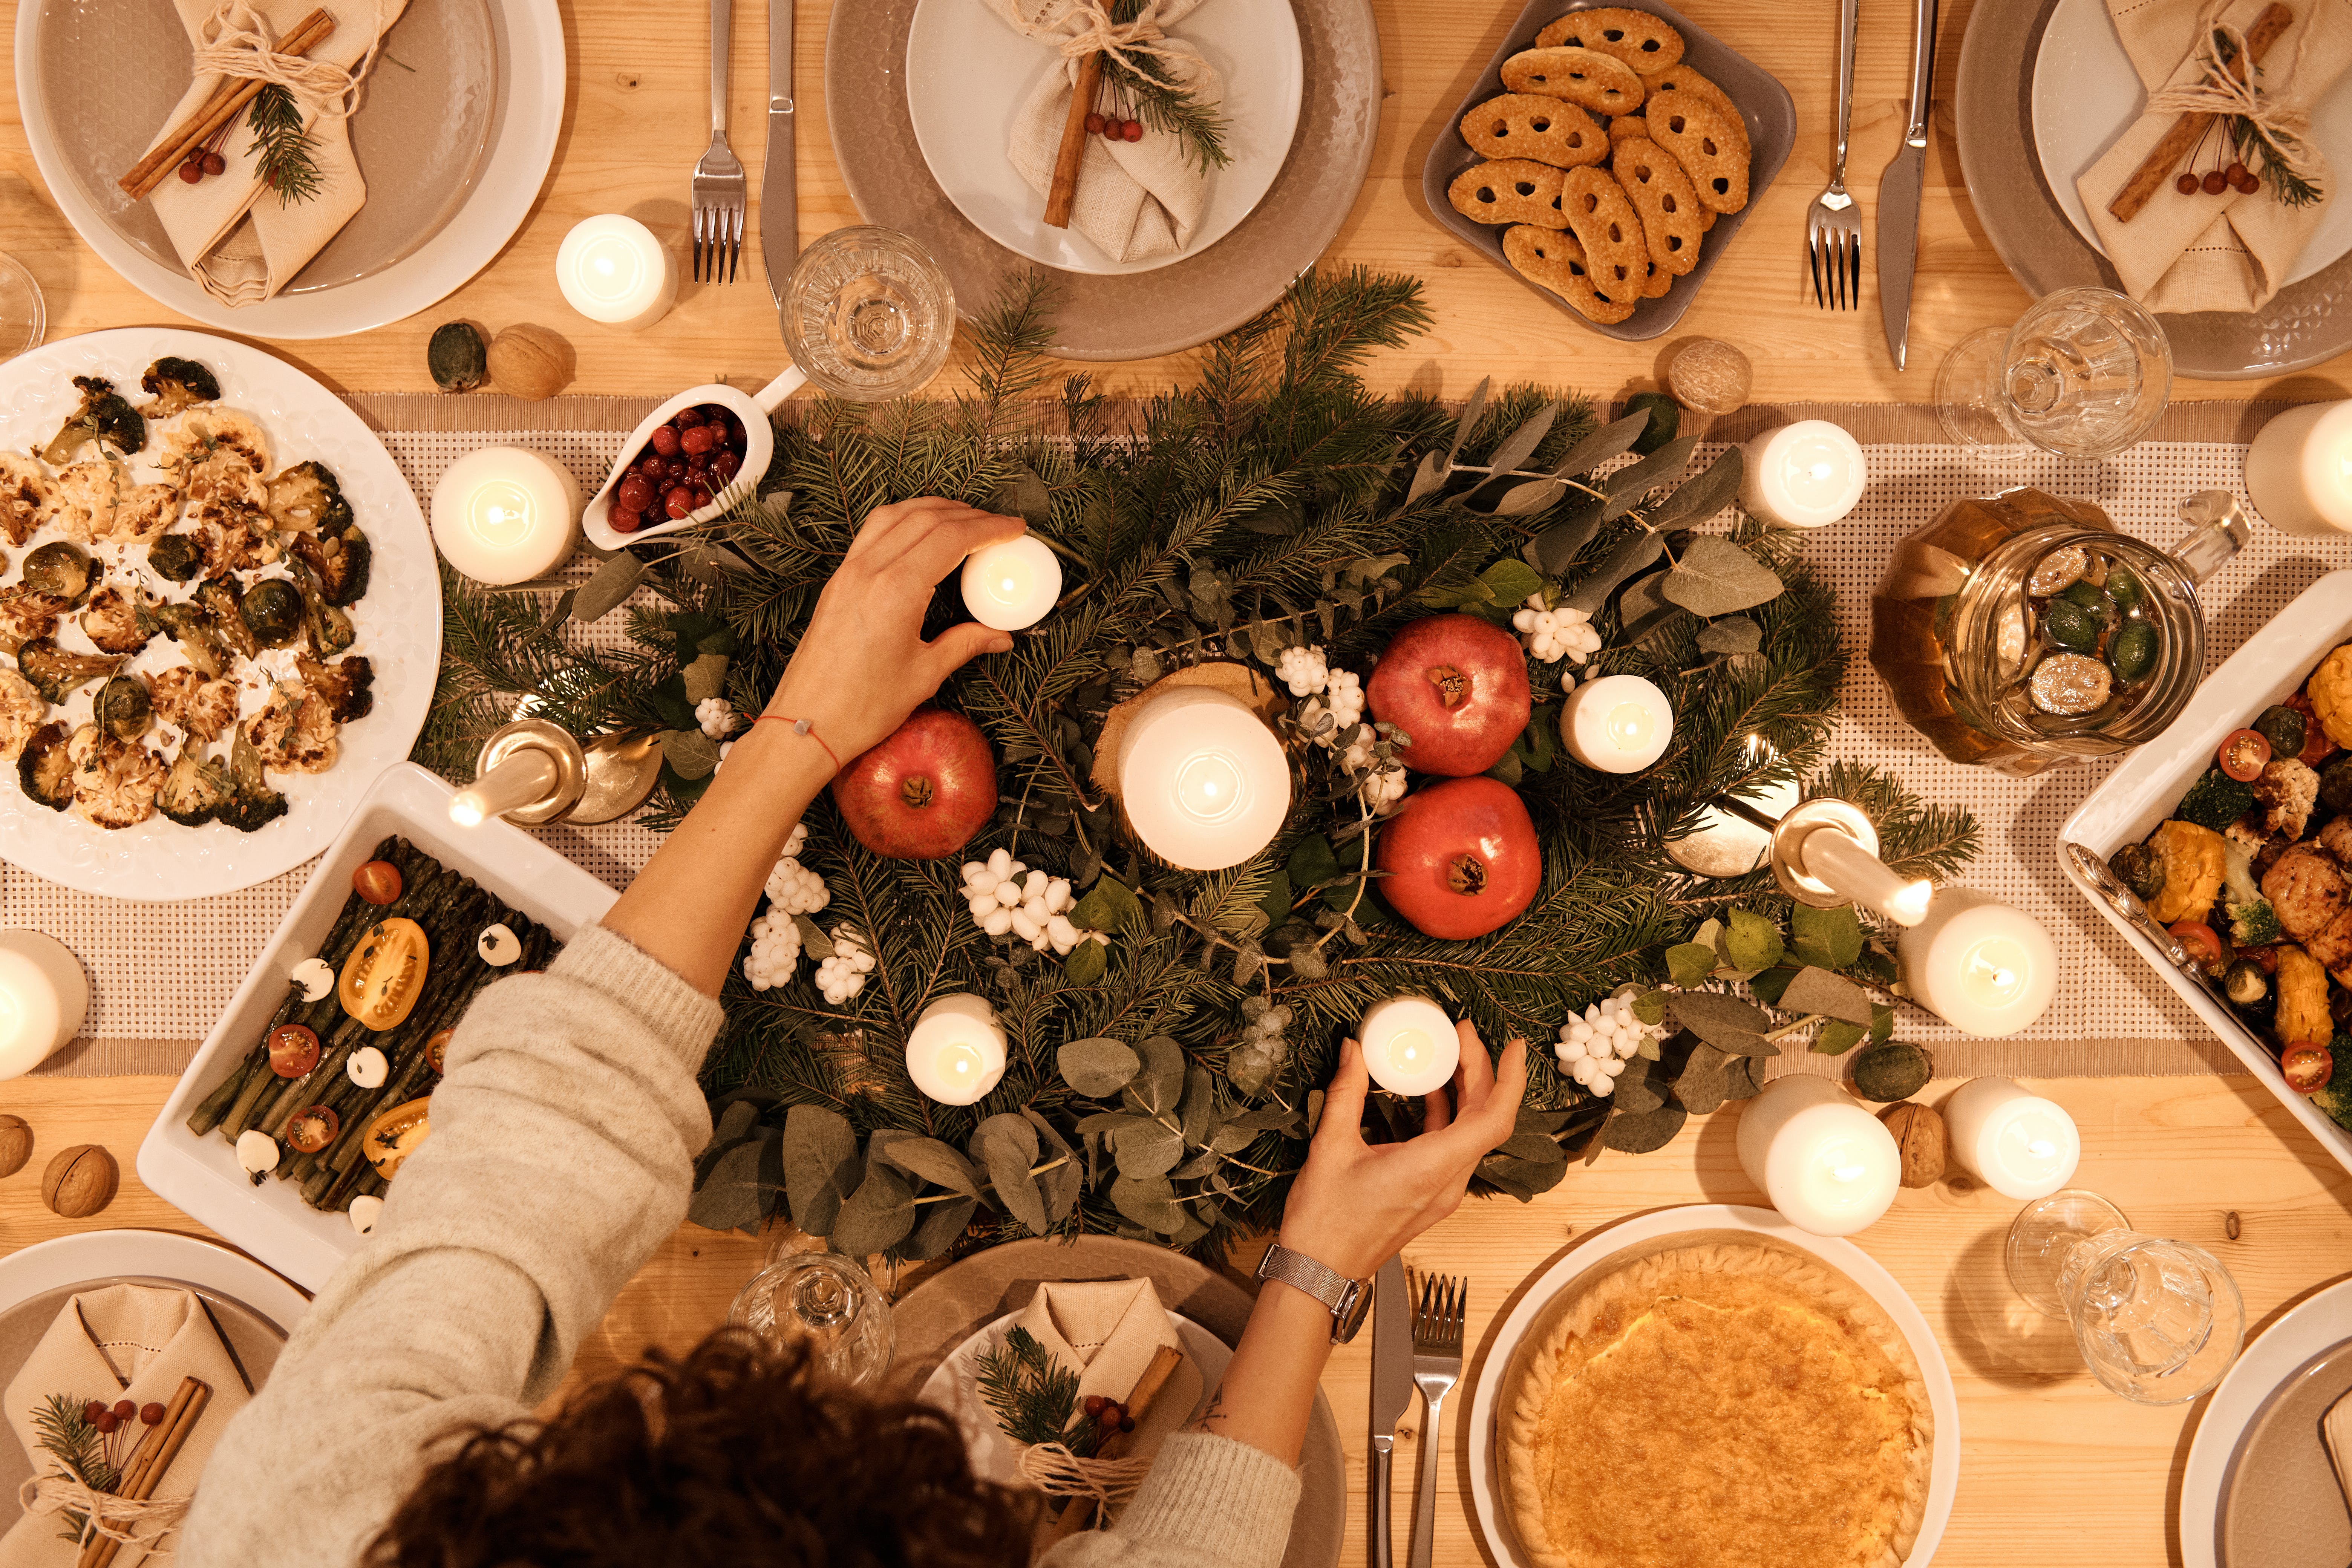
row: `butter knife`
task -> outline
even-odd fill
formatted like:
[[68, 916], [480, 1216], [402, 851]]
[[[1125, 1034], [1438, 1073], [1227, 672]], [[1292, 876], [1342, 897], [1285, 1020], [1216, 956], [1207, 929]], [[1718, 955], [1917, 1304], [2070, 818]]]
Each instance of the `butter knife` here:
[[793, 72], [794, 0], [770, 0], [768, 132], [760, 205], [761, 247], [769, 288], [779, 309], [797, 253], [797, 226]]
[[1878, 276], [1884, 328], [1896, 370], [1905, 369], [1917, 243], [1917, 234], [1932, 99], [1937, 0], [1916, 0], [1915, 34], [1908, 118], [1903, 144], [1882, 175], [1878, 194], [1877, 232]]
[[1370, 1457], [1368, 1509], [1372, 1568], [1392, 1568], [1392, 1537], [1391, 1515], [1391, 1472], [1396, 1425], [1413, 1394], [1412, 1314], [1402, 1258], [1393, 1258], [1378, 1271], [1374, 1282], [1374, 1325], [1370, 1400]]

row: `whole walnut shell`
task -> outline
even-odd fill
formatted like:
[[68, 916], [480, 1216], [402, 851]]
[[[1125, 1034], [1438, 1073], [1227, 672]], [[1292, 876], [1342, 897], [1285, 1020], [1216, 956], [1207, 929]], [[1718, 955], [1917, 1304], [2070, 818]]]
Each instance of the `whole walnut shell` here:
[[64, 1150], [51, 1160], [43, 1177], [43, 1199], [49, 1208], [63, 1217], [79, 1220], [97, 1214], [110, 1203], [118, 1191], [119, 1169], [112, 1155], [96, 1144], [83, 1144]]
[[554, 395], [573, 378], [576, 359], [569, 342], [549, 329], [530, 324], [516, 324], [499, 332], [488, 347], [488, 369], [498, 389], [522, 399], [536, 401]]
[[22, 1118], [10, 1114], [0, 1114], [0, 1178], [14, 1174], [28, 1162], [34, 1146], [34, 1137], [30, 1127]]
[[1753, 370], [1748, 356], [1735, 346], [1718, 340], [1702, 338], [1692, 341], [1676, 351], [1666, 370], [1666, 380], [1675, 398], [1686, 408], [1715, 416], [1729, 415], [1746, 405], [1752, 386]]
[[1902, 1157], [1901, 1184], [1908, 1189], [1931, 1185], [1944, 1175], [1947, 1164], [1948, 1131], [1943, 1117], [1931, 1107], [1917, 1102], [1906, 1101], [1890, 1105], [1879, 1115], [1896, 1142]]

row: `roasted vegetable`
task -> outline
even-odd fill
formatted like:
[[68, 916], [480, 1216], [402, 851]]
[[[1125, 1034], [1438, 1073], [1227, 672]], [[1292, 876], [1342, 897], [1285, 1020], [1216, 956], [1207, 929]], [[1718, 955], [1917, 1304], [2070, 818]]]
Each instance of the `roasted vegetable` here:
[[294, 573], [305, 604], [305, 632], [312, 655], [322, 661], [349, 648], [356, 639], [356, 632], [349, 615], [329, 601], [317, 577], [298, 561]]
[[2270, 977], [2261, 964], [2251, 959], [2240, 958], [2230, 964], [2223, 976], [2223, 988], [2230, 1001], [2242, 1010], [2268, 1013], [2273, 1004], [2273, 990]]
[[232, 650], [249, 659], [257, 655], [260, 645], [244, 617], [235, 584], [226, 577], [206, 579], [197, 589], [196, 601], [210, 616], [215, 634]]
[[52, 703], [63, 703], [72, 692], [91, 680], [113, 675], [124, 661], [121, 658], [84, 656], [67, 653], [51, 637], [28, 640], [17, 652], [19, 672]]
[[26, 641], [53, 635], [58, 616], [68, 607], [68, 600], [43, 594], [19, 584], [0, 590], [0, 652], [16, 654]]
[[287, 812], [288, 804], [284, 796], [268, 784], [260, 756], [240, 728], [234, 731], [229, 758], [231, 786], [229, 798], [218, 810], [215, 818], [244, 832], [254, 832]]
[[333, 473], [316, 460], [305, 460], [279, 472], [268, 481], [268, 512], [274, 525], [281, 531], [307, 533], [322, 530], [339, 531], [352, 521], [352, 512]]
[[2307, 727], [2305, 714], [2299, 710], [2282, 703], [2266, 709], [2255, 721], [2252, 727], [2271, 746], [2274, 755], [2281, 758], [2299, 758], [2305, 747]]
[[349, 606], [367, 593], [373, 549], [367, 538], [355, 523], [347, 521], [339, 528], [322, 528], [318, 533], [296, 535], [291, 542], [294, 553], [317, 576], [323, 597], [331, 606]]
[[191, 740], [172, 766], [157, 795], [157, 805], [168, 818], [184, 826], [198, 826], [215, 820], [232, 798], [232, 782], [225, 767], [204, 757], [201, 745]]
[[298, 654], [297, 668], [311, 694], [325, 703], [337, 723], [348, 722], [367, 715], [373, 709], [373, 671], [371, 663], [363, 655], [346, 658], [331, 667]]
[[2321, 803], [2336, 815], [2352, 815], [2352, 752], [2348, 752], [2331, 763], [2321, 773], [2319, 797]]
[[2167, 877], [2162, 858], [2145, 845], [2130, 844], [2120, 847], [2108, 860], [2109, 869], [2143, 901], [2154, 900], [2162, 890]]
[[229, 654], [214, 629], [212, 617], [200, 606], [193, 603], [160, 605], [153, 613], [162, 627], [178, 642], [192, 666], [208, 679], [219, 679], [229, 667]]
[[158, 627], [150, 605], [135, 590], [124, 584], [110, 584], [92, 595], [78, 620], [84, 634], [103, 653], [127, 656], [138, 654], [153, 637]]
[[[2313, 1093], [2310, 1098], [2314, 1104], [2340, 1126], [2352, 1131], [2352, 1072], [2343, 1079], [2335, 1079]], [[2352, 1051], [2352, 1040], [2342, 1040], [2335, 1047]]]
[[202, 542], [193, 534], [169, 532], [149, 545], [148, 561], [152, 570], [169, 581], [185, 583], [194, 578], [203, 563]]
[[2258, 898], [2250, 902], [2232, 904], [2230, 909], [2231, 941], [2241, 948], [2265, 946], [2279, 941], [2284, 934], [2275, 910], [2267, 900]]
[[457, 393], [471, 391], [488, 379], [487, 346], [478, 330], [467, 321], [456, 321], [443, 324], [434, 331], [428, 345], [428, 368], [437, 386], [444, 392]]
[[221, 395], [218, 382], [211, 371], [202, 363], [175, 356], [163, 356], [153, 363], [142, 376], [142, 388], [155, 399], [142, 410], [145, 418], [162, 420], [196, 404], [216, 400]]
[[2334, 1025], [2328, 1003], [2328, 977], [2326, 969], [2300, 947], [2285, 944], [2277, 950], [2275, 1033], [2282, 1043], [2324, 1042], [2333, 1037]]
[[292, 641], [304, 626], [304, 606], [301, 594], [292, 584], [281, 579], [266, 579], [254, 584], [245, 595], [239, 611], [244, 625], [262, 647], [279, 647]]
[[33, 801], [61, 812], [71, 801], [73, 794], [73, 764], [68, 750], [71, 733], [65, 722], [51, 721], [36, 730], [18, 758], [19, 782], [26, 795]]
[[2229, 777], [2218, 765], [2208, 769], [2175, 807], [2175, 816], [2218, 834], [2244, 816], [2256, 802], [2252, 785]]
[[72, 383], [82, 394], [81, 405], [41, 453], [45, 460], [53, 466], [64, 467], [85, 444], [100, 440], [126, 456], [142, 451], [146, 442], [145, 422], [140, 413], [116, 392], [112, 383], [103, 378], [75, 376]]
[[2189, 821], [2174, 820], [2164, 823], [2148, 840], [2148, 847], [2160, 858], [2166, 872], [2162, 889], [2149, 906], [2150, 913], [2160, 922], [2168, 925], [2183, 920], [2204, 920], [2212, 908], [2225, 874], [2224, 843], [2219, 833]]
[[136, 674], [113, 676], [101, 687], [93, 703], [92, 721], [114, 738], [128, 742], [140, 738], [152, 723], [153, 713], [152, 698], [145, 680]]
[[79, 605], [87, 596], [97, 576], [89, 553], [74, 543], [59, 540], [36, 549], [26, 557], [22, 584], [34, 592], [66, 600], [68, 607]]
[[2320, 664], [2306, 682], [2305, 693], [2328, 737], [2338, 745], [2352, 749], [2352, 643], [2335, 648]]

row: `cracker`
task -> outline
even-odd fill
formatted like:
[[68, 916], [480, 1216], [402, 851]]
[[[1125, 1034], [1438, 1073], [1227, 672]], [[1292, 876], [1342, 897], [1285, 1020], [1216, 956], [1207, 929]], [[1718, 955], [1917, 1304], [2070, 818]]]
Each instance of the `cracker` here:
[[1544, 28], [1536, 38], [1538, 47], [1580, 47], [1613, 56], [1644, 75], [1658, 72], [1678, 64], [1685, 54], [1685, 42], [1678, 31], [1660, 18], [1644, 11], [1622, 7], [1601, 7], [1569, 13]]
[[1614, 117], [1608, 123], [1608, 133], [1612, 147], [1627, 140], [1651, 140], [1647, 121], [1641, 113]]
[[1520, 225], [1506, 230], [1503, 239], [1505, 256], [1510, 266], [1530, 280], [1559, 296], [1577, 312], [1596, 322], [1612, 325], [1633, 315], [1636, 302], [1630, 298], [1612, 300], [1600, 290], [1590, 274], [1583, 251], [1572, 235]]
[[1562, 168], [1596, 164], [1606, 156], [1609, 142], [1600, 122], [1579, 106], [1559, 99], [1537, 95], [1503, 94], [1482, 103], [1464, 116], [1459, 129], [1465, 142], [1487, 159], [1527, 158]]
[[1705, 228], [1700, 218], [1706, 210], [1680, 163], [1648, 140], [1629, 140], [1613, 148], [1610, 170], [1640, 216], [1649, 255], [1661, 269], [1676, 276], [1686, 275], [1696, 266]]
[[1586, 256], [1586, 265], [1600, 290], [1623, 298], [1637, 295], [1647, 278], [1648, 251], [1639, 214], [1614, 178], [1599, 169], [1579, 169], [1565, 174], [1559, 206]]
[[1714, 106], [1738, 138], [1744, 156], [1748, 154], [1749, 139], [1744, 117], [1738, 106], [1719, 86], [1685, 64], [1643, 75], [1646, 98], [1680, 92], [1693, 94]]
[[1657, 115], [1649, 117], [1653, 141], [1673, 155], [1691, 179], [1700, 203], [1720, 213], [1738, 213], [1748, 201], [1748, 156], [1745, 136], [1735, 138], [1723, 118], [1710, 104], [1695, 97], [1685, 102], [1662, 104]]
[[1538, 94], [1566, 100], [1598, 114], [1619, 115], [1639, 108], [1645, 93], [1640, 75], [1618, 58], [1584, 48], [1561, 47], [1529, 49], [1507, 58], [1500, 70], [1504, 85], [1513, 93]]
[[1674, 283], [1675, 275], [1660, 268], [1652, 260], [1647, 280], [1642, 292], [1644, 299], [1665, 297]]
[[1490, 224], [1521, 223], [1555, 230], [1567, 226], [1559, 200], [1564, 175], [1559, 169], [1526, 159], [1504, 159], [1477, 163], [1455, 177], [1449, 189], [1449, 198], [1455, 209], [1475, 221]]

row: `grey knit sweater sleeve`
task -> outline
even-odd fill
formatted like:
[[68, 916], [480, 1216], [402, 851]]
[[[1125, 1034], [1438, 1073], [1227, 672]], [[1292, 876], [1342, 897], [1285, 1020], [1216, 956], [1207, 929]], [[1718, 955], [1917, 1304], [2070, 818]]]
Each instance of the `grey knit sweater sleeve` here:
[[[594, 926], [579, 933], [546, 973], [510, 977], [488, 990], [459, 1024], [432, 1109], [433, 1134], [404, 1165], [374, 1235], [332, 1278], [287, 1345], [261, 1394], [236, 1416], [206, 1467], [179, 1549], [180, 1568], [348, 1568], [382, 1528], [449, 1434], [520, 1418], [552, 1392], [623, 1287], [686, 1216], [692, 1159], [711, 1131], [695, 1074], [723, 1017], [717, 1004], [619, 936]], [[1116, 1532], [1067, 1544], [1055, 1562], [1074, 1568], [1275, 1568], [1297, 1488], [1288, 1468], [1230, 1440], [1194, 1437], [1174, 1441]], [[1277, 1519], [1253, 1538], [1237, 1521]]]

